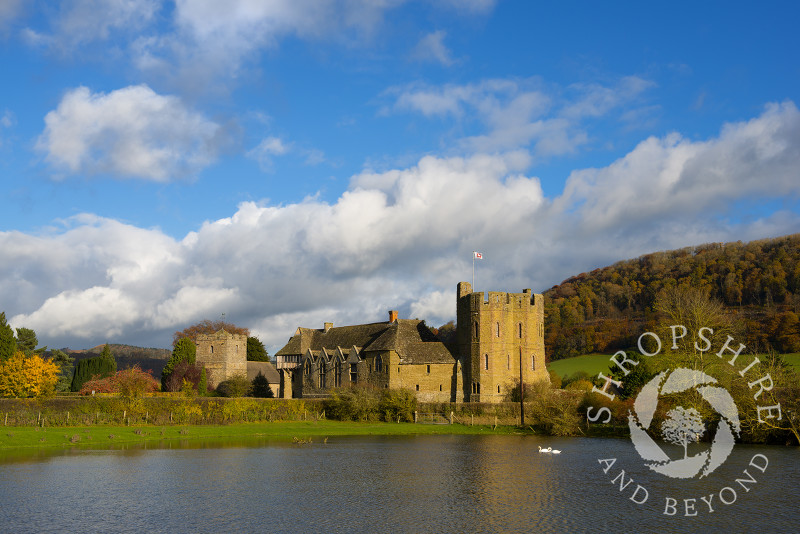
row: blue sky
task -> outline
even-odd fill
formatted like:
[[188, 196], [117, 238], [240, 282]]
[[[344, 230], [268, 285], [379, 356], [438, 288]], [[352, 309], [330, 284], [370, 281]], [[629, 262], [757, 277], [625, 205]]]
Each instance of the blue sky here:
[[167, 348], [173, 332], [204, 318], [225, 317], [252, 330], [274, 353], [298, 326], [385, 321], [389, 309], [439, 325], [455, 317], [455, 283], [472, 278], [472, 250], [483, 251], [476, 281], [478, 290], [542, 291], [571, 275], [649, 252], [710, 242], [774, 237], [800, 231], [800, 145], [798, 8], [795, 3], [677, 2], [656, 6], [636, 2], [408, 1], [397, 0], [231, 1], [78, 0], [55, 2], [0, 2], [0, 172], [6, 200], [0, 214], [0, 305], [14, 326], [33, 327], [45, 345], [84, 348], [106, 341]]

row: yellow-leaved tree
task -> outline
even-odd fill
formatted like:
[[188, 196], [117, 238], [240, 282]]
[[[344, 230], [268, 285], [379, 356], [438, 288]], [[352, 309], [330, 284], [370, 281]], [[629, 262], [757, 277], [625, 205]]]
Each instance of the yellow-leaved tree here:
[[49, 360], [45, 360], [40, 356], [35, 354], [28, 356], [18, 350], [13, 356], [0, 363], [0, 397], [33, 397], [52, 394], [58, 379], [59, 370], [58, 366]]

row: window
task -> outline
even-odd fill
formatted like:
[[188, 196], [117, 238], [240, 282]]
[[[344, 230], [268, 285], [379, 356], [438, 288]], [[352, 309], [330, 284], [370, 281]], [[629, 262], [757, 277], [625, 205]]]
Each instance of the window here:
[[518, 326], [518, 336], [521, 340], [523, 336], [523, 330], [522, 323], [519, 323]]
[[476, 321], [474, 324], [474, 335], [476, 342], [479, 338], [479, 323]]
[[211, 344], [210, 349], [211, 354], [215, 353], [214, 352], [214, 346], [212, 345]]
[[334, 387], [340, 387], [342, 379], [341, 374], [342, 376], [342, 363], [340, 360], [336, 360], [334, 368]]
[[442, 388], [442, 386], [440, 383], [439, 389], [440, 393], [443, 389]]
[[304, 375], [309, 376], [310, 376], [311, 372], [311, 365], [310, 361], [307, 360], [305, 363], [304, 368]]
[[318, 372], [318, 388], [322, 390], [325, 386], [325, 380], [326, 376], [325, 369], [325, 363], [321, 361], [319, 365]]
[[507, 354], [507, 369], [511, 370], [510, 363], [510, 354]]
[[476, 383], [477, 394], [480, 394], [480, 383]]
[[498, 384], [497, 388], [497, 392], [499, 395], [500, 391], [500, 387]]
[[496, 324], [496, 337], [500, 338], [500, 324], [498, 321]]
[[531, 357], [531, 370], [535, 370], [535, 357], [533, 354]]
[[357, 364], [355, 363], [351, 363], [350, 366], [350, 379], [351, 383], [356, 383], [357, 381]]
[[427, 365], [427, 374], [430, 374], [430, 365]]
[[489, 358], [488, 354], [485, 354], [484, 359], [484, 366], [485, 370], [488, 370], [489, 368]]
[[382, 372], [382, 360], [380, 355], [377, 355], [375, 359], [375, 371], [379, 373]]
[[419, 388], [419, 384], [416, 384], [416, 391], [419, 391], [420, 387]]

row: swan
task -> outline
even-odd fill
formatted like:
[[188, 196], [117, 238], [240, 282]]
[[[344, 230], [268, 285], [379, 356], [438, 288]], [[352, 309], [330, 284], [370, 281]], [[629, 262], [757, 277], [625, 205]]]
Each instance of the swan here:
[[553, 454], [560, 454], [561, 452], [561, 450], [557, 450], [553, 449], [550, 452]]
[[545, 448], [544, 449], [540, 446], [538, 446], [539, 452], [542, 453], [550, 453], [552, 452], [552, 448], [551, 447]]

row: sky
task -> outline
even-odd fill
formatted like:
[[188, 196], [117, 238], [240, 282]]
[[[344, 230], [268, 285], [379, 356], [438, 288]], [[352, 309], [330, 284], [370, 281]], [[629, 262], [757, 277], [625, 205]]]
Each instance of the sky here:
[[173, 333], [204, 319], [223, 319], [249, 329], [274, 354], [298, 328], [386, 321], [392, 308], [435, 327], [455, 318], [456, 283], [474, 280], [477, 291], [543, 291], [573, 275], [652, 252], [716, 242], [761, 239], [800, 232], [800, 33], [796, 29], [800, 6], [795, 2], [560, 2], [472, 0], [175, 0], [88, 0], [52, 1], [0, 0], [0, 180], [4, 200], [0, 214], [0, 307], [13, 327], [34, 328], [42, 345], [85, 349], [106, 342], [170, 348]]

